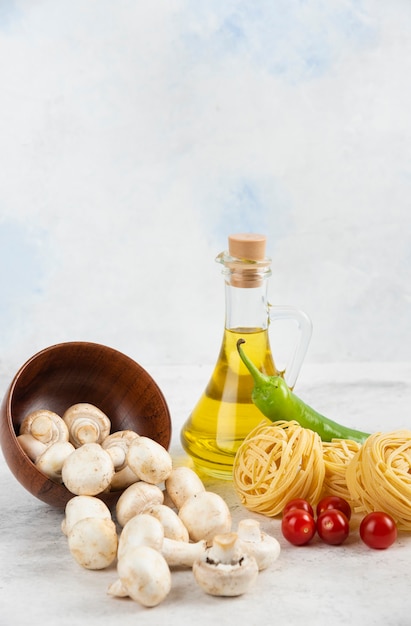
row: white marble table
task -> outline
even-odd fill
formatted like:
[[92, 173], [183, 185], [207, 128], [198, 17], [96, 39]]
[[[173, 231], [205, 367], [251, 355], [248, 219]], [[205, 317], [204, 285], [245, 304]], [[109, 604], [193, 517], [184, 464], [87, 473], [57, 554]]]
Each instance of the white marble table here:
[[[302, 548], [296, 548], [286, 543], [280, 535], [279, 522], [259, 516], [263, 529], [278, 537], [282, 547], [281, 555], [274, 567], [259, 574], [257, 585], [247, 594], [237, 598], [217, 598], [205, 595], [194, 583], [191, 571], [173, 571], [172, 589], [166, 600], [155, 608], [147, 609], [128, 599], [115, 599], [106, 594], [106, 589], [116, 576], [115, 568], [97, 572], [84, 570], [73, 561], [60, 528], [62, 513], [38, 501], [20, 486], [0, 455], [0, 626], [28, 626], [34, 624], [68, 626], [83, 624], [88, 626], [169, 625], [193, 624], [197, 626], [245, 624], [252, 626], [326, 625], [409, 626], [411, 622], [411, 536], [401, 534], [395, 546], [385, 551], [373, 551], [361, 544], [355, 531], [343, 546], [331, 547], [316, 541]], [[402, 427], [411, 428], [411, 364], [365, 364], [305, 365], [295, 391], [312, 406], [336, 420], [367, 430], [389, 430]], [[179, 441], [180, 428], [205, 385], [211, 372], [211, 366], [177, 367], [147, 367], [162, 389], [169, 404], [173, 422], [173, 436], [170, 450], [177, 464], [185, 463], [186, 459]], [[234, 522], [250, 514], [240, 505], [230, 482], [212, 480], [206, 486], [225, 497], [231, 508]], [[0, 383], [2, 396], [13, 374], [3, 364], [0, 368]]]

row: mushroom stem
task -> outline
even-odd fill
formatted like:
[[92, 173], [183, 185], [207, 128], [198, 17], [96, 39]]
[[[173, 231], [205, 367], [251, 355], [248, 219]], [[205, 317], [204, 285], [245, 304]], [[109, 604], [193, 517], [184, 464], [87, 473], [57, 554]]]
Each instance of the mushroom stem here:
[[129, 595], [127, 590], [122, 583], [120, 579], [118, 579], [111, 583], [107, 589], [107, 593], [112, 596], [117, 597], [128, 597], [128, 594]]
[[244, 550], [256, 559], [260, 571], [266, 569], [279, 557], [281, 549], [280, 545], [277, 539], [269, 535], [261, 530], [259, 520], [248, 518], [239, 522], [237, 531], [240, 543]]
[[63, 420], [67, 426], [69, 433], [69, 440], [76, 448], [88, 443], [101, 443], [109, 435], [111, 427], [111, 422], [107, 415], [97, 407], [88, 403], [78, 403], [69, 407], [63, 415]]
[[192, 567], [195, 561], [201, 558], [205, 553], [207, 546], [205, 541], [201, 540], [197, 542], [189, 542], [176, 540], [165, 537], [164, 538], [161, 549], [161, 552], [165, 558], [170, 568], [171, 567]]
[[122, 469], [116, 470], [111, 482], [110, 486], [110, 490], [113, 491], [125, 490], [130, 486], [140, 480], [127, 464]]
[[212, 545], [208, 551], [208, 560], [213, 562], [216, 564], [231, 564], [239, 561], [238, 541], [237, 543], [238, 535], [232, 531], [231, 533], [220, 534], [215, 536]]

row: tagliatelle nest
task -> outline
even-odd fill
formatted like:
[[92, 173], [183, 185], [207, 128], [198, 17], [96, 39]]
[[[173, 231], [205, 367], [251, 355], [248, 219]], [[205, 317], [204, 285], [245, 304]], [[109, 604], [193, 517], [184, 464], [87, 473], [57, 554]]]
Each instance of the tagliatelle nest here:
[[281, 513], [286, 503], [293, 498], [304, 498], [313, 503], [317, 502], [322, 491], [325, 468], [321, 438], [317, 433], [301, 427], [296, 421], [278, 421], [269, 425], [265, 423], [254, 428], [243, 441], [236, 454], [233, 466], [233, 484], [243, 504], [247, 509], [270, 516], [275, 516]]
[[361, 444], [352, 440], [340, 439], [334, 439], [330, 442], [322, 442], [325, 467], [325, 474], [323, 486], [323, 495], [332, 495], [341, 497], [350, 502], [351, 500], [351, 495], [348, 489], [346, 481], [346, 474], [347, 466], [354, 456], [361, 449]]
[[355, 511], [361, 513], [368, 513], [374, 511], [384, 511], [389, 512], [396, 522], [398, 529], [411, 531], [411, 431], [405, 430], [397, 430], [392, 432], [371, 434], [347, 466], [346, 479], [351, 497], [355, 504]]

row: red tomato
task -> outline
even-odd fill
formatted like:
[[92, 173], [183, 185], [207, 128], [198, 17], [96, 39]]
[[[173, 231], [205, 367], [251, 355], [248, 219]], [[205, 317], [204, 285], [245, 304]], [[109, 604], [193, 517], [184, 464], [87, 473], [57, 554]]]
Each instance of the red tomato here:
[[314, 518], [314, 512], [312, 507], [310, 503], [306, 500], [302, 498], [296, 498], [289, 501], [285, 506], [283, 510], [283, 515], [290, 510], [299, 509], [307, 511]]
[[321, 513], [317, 519], [317, 531], [321, 539], [326, 543], [332, 545], [341, 545], [349, 535], [349, 521], [344, 513], [337, 509], [326, 509]]
[[349, 521], [351, 517], [351, 508], [349, 503], [344, 499], [342, 497], [330, 495], [325, 497], [318, 503], [316, 508], [317, 516], [321, 515], [325, 510], [332, 509], [336, 509], [342, 511]]
[[372, 512], [364, 517], [360, 525], [360, 536], [363, 542], [369, 547], [375, 549], [385, 549], [391, 546], [395, 541], [397, 537], [397, 528], [394, 519], [388, 514], [384, 512]]
[[299, 546], [307, 544], [313, 537], [316, 531], [316, 524], [312, 515], [308, 512], [302, 509], [292, 509], [285, 513], [282, 518], [282, 532], [285, 539], [295, 546]]

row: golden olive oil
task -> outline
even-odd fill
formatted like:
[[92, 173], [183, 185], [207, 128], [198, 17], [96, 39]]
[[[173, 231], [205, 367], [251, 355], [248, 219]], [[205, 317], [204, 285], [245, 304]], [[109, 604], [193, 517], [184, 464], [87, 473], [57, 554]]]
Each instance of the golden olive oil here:
[[216, 477], [230, 479], [232, 475], [232, 469], [235, 453], [247, 434], [262, 421], [266, 419], [253, 403], [251, 396], [254, 384], [251, 376], [242, 362], [237, 351], [237, 341], [241, 338], [245, 339], [247, 354], [261, 371], [269, 375], [277, 375], [269, 343], [268, 331], [264, 329], [225, 329], [220, 353], [212, 375], [205, 390], [181, 431], [181, 439], [184, 449], [192, 458], [197, 470]]

